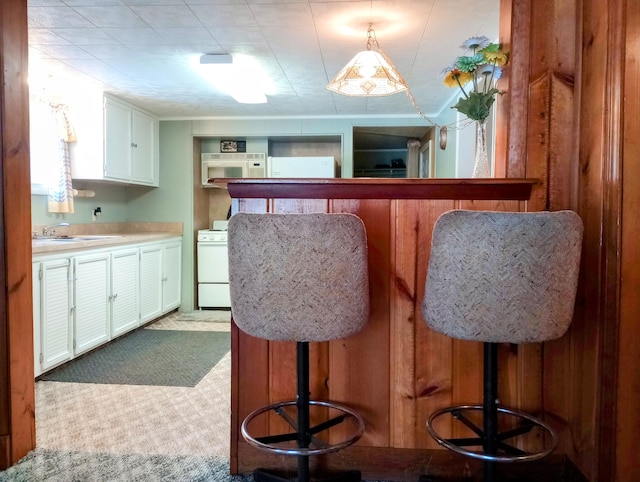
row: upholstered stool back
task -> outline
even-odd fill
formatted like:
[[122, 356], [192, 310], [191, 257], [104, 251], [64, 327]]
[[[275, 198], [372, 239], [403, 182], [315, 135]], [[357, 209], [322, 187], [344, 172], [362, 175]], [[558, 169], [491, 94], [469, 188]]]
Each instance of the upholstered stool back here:
[[429, 328], [454, 338], [487, 342], [525, 343], [546, 341], [562, 336], [568, 328], [572, 318], [581, 252], [582, 224], [578, 215], [571, 211], [518, 213], [457, 210], [445, 213], [437, 221], [434, 227], [423, 305], [423, 316]]
[[231, 301], [233, 318], [240, 329], [253, 336], [271, 340], [306, 341], [325, 341], [346, 337], [360, 331], [368, 321], [369, 301], [366, 234], [362, 221], [352, 214], [261, 214], [239, 213], [230, 218], [228, 229]]
[[[457, 453], [484, 461], [484, 482], [498, 480], [496, 463], [526, 462], [540, 459], [552, 453], [558, 442], [557, 435], [551, 426], [530, 414], [500, 405], [498, 385], [498, 343], [514, 344], [540, 342], [561, 337], [571, 324], [578, 279], [583, 230], [580, 218], [573, 211], [518, 213], [456, 210], [445, 213], [434, 224], [422, 312], [424, 320], [431, 329], [457, 339], [484, 342], [483, 373], [483, 405], [459, 405], [438, 409], [427, 419], [427, 431], [438, 443]], [[450, 433], [451, 424], [448, 414], [458, 426], [468, 429], [468, 437], [447, 438], [440, 433]], [[518, 438], [530, 434], [536, 442], [534, 451], [527, 451], [518, 446]], [[436, 429], [437, 420], [447, 421], [443, 432]]]

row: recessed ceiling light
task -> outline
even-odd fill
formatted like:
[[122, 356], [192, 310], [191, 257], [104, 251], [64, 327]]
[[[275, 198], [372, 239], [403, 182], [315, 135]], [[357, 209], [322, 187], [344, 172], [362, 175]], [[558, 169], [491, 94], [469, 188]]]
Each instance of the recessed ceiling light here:
[[201, 55], [199, 62], [193, 66], [201, 75], [217, 89], [231, 96], [239, 103], [259, 104], [267, 102], [267, 95], [274, 93], [273, 83], [261, 66], [254, 58], [243, 55], [234, 55], [232, 63], [225, 63], [214, 61], [208, 62], [210, 54]]
[[228, 54], [205, 54], [200, 57], [200, 64], [204, 65], [209, 64], [229, 64], [233, 63], [233, 59], [232, 55]]

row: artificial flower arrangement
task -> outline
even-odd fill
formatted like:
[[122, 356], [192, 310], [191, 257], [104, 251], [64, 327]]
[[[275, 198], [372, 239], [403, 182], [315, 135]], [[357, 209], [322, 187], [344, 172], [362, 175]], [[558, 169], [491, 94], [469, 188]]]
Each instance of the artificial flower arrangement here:
[[[450, 87], [459, 87], [463, 95], [456, 105], [452, 107], [466, 115], [471, 119], [480, 122], [484, 122], [488, 116], [495, 99], [496, 94], [503, 94], [495, 86], [495, 81], [502, 76], [502, 68], [507, 62], [507, 55], [501, 49], [499, 44], [493, 43], [485, 36], [468, 38], [461, 46], [466, 52], [470, 50], [470, 55], [459, 56], [454, 63], [443, 71], [445, 75], [444, 84]], [[464, 86], [473, 81], [473, 88], [469, 91], [465, 90]]]

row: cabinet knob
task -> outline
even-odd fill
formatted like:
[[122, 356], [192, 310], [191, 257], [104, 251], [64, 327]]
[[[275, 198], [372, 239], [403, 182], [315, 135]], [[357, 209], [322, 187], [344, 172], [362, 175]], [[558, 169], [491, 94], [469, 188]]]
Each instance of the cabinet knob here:
[[131, 146], [132, 147], [137, 148], [137, 143], [133, 143], [132, 141]]

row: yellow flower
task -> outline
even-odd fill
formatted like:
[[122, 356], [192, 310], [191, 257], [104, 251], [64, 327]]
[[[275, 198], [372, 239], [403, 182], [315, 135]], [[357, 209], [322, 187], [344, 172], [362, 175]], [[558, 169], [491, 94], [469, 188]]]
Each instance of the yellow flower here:
[[484, 52], [484, 56], [487, 61], [494, 64], [498, 66], [504, 66], [507, 62], [507, 56], [503, 51], [497, 51], [493, 52], [489, 51], [490, 52]]
[[472, 80], [473, 76], [471, 72], [463, 72], [457, 69], [453, 69], [447, 73], [443, 80], [444, 84], [451, 88], [456, 87], [460, 85], [464, 86], [467, 83]]

